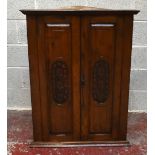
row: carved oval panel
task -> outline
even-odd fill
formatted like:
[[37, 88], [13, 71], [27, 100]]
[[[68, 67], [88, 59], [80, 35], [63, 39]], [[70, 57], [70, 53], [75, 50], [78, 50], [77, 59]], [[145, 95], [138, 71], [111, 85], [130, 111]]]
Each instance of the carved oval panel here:
[[66, 101], [68, 100], [69, 96], [69, 75], [68, 68], [67, 64], [63, 61], [62, 60], [59, 60], [55, 61], [52, 65], [52, 89], [53, 97], [54, 101], [60, 104], [61, 104]]
[[105, 60], [101, 59], [99, 60], [94, 64], [93, 68], [93, 72], [92, 87], [93, 87], [92, 90], [93, 99], [99, 103], [101, 103], [105, 102], [108, 97], [109, 89], [109, 65]]

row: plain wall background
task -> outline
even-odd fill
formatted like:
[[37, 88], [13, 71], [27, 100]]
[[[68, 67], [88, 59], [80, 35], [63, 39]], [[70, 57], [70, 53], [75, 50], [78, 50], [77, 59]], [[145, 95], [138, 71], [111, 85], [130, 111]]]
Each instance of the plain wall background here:
[[140, 13], [134, 17], [133, 47], [132, 50], [132, 63], [130, 83], [130, 87], [129, 108], [130, 111], [146, 111], [147, 105], [147, 31], [147, 8], [147, 4], [146, 0], [80, 0], [20, 0], [8, 0], [7, 24], [8, 28], [7, 27], [8, 34], [7, 32], [8, 58], [8, 109], [18, 109], [16, 110], [25, 109], [31, 109], [30, 87], [29, 78], [29, 73], [27, 40], [26, 23], [25, 16], [18, 10], [28, 8], [32, 9], [35, 8], [44, 9], [49, 8], [47, 9], [66, 6], [84, 5], [87, 6], [93, 6], [102, 8], [115, 9], [139, 9]]

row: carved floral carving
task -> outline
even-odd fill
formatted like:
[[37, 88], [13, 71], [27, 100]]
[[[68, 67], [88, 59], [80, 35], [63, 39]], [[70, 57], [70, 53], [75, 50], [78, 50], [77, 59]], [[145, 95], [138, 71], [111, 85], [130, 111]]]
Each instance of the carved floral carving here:
[[51, 82], [52, 80], [52, 89], [53, 97], [54, 101], [60, 104], [61, 104], [68, 100], [69, 96], [69, 73], [67, 64], [63, 61], [62, 60], [59, 60], [55, 61], [52, 65], [52, 70], [51, 68], [52, 74], [51, 72], [52, 77]]
[[101, 103], [105, 102], [108, 97], [109, 89], [109, 65], [105, 60], [101, 59], [99, 60], [94, 64], [93, 69], [93, 74], [92, 78], [93, 76], [92, 83], [92, 91], [93, 99], [99, 103]]

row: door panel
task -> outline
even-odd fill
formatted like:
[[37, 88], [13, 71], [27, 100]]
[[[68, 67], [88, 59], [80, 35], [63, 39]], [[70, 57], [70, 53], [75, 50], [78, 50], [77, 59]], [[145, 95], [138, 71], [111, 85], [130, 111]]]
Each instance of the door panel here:
[[111, 118], [112, 112], [111, 114], [112, 104], [112, 91], [113, 79], [114, 47], [114, 28], [112, 27], [105, 27], [101, 25], [100, 27], [93, 26], [93, 28], [91, 23], [90, 38], [90, 42], [91, 46], [90, 51], [91, 55], [90, 60], [90, 64], [91, 72], [89, 73], [90, 81], [90, 95], [89, 93], [90, 102], [89, 100], [90, 106], [89, 116], [90, 120], [90, 133], [99, 133], [97, 134], [106, 133], [111, 133], [111, 126], [112, 128]]
[[[118, 137], [119, 121], [119, 108], [120, 100], [119, 102], [120, 83], [119, 79], [121, 75], [121, 64], [117, 61], [120, 61], [121, 55], [121, 46], [120, 48], [121, 39], [118, 34], [117, 26], [121, 26], [121, 22], [118, 22], [117, 17], [91, 17], [87, 16], [87, 17], [82, 18], [82, 29], [81, 33], [82, 39], [81, 44], [82, 42], [81, 59], [81, 73], [84, 78], [85, 84], [82, 88], [81, 94], [82, 98], [81, 107], [81, 136], [83, 140], [113, 140]], [[116, 47], [116, 42], [118, 43]], [[114, 86], [117, 85], [117, 87]]]
[[[55, 17], [43, 17], [39, 25], [40, 40], [44, 46], [39, 46], [40, 55], [39, 53], [40, 60], [43, 64], [40, 63], [41, 84], [44, 85], [43, 90], [46, 96], [41, 97], [47, 99], [42, 103], [42, 107], [44, 112], [42, 115], [42, 122], [45, 129], [43, 132], [45, 140], [55, 141], [72, 140], [78, 140], [80, 137], [80, 97], [79, 88], [80, 84], [78, 79], [80, 71], [80, 56], [78, 53], [80, 45], [79, 30], [80, 23], [78, 17], [65, 17], [59, 16]], [[76, 96], [72, 93], [76, 91]], [[76, 81], [72, 80], [75, 79]]]
[[71, 134], [72, 130], [72, 102], [71, 104], [72, 99], [71, 90], [72, 86], [71, 79], [71, 34], [70, 27], [69, 23], [65, 28], [64, 23], [62, 27], [61, 25], [63, 24], [50, 24], [52, 25], [47, 26], [45, 34], [46, 34], [46, 38], [47, 42], [46, 46], [48, 62], [48, 73], [49, 73], [48, 77], [49, 85], [48, 83], [49, 89], [48, 94], [50, 102], [50, 110], [49, 114], [50, 122], [50, 133], [55, 135], [56, 134]]

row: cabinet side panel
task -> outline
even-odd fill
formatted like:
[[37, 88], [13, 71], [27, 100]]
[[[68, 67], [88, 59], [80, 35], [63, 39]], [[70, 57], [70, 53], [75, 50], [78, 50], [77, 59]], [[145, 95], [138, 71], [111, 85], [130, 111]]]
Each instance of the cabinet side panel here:
[[133, 24], [133, 16], [131, 15], [129, 16], [124, 16], [123, 27], [123, 32], [124, 30], [123, 37], [123, 44], [122, 42], [123, 48], [122, 52], [123, 50], [122, 56], [123, 54], [122, 66], [122, 70], [121, 93], [121, 98], [120, 115], [120, 121], [119, 138], [121, 140], [126, 140], [127, 128], [128, 109], [128, 104], [129, 90], [130, 72], [131, 64], [131, 60], [132, 42]]
[[29, 65], [30, 76], [31, 92], [32, 110], [33, 129], [33, 133], [34, 141], [41, 141], [42, 139], [42, 131], [41, 116], [40, 99], [40, 90], [39, 77], [38, 60], [37, 42], [37, 36], [38, 38], [37, 29], [36, 17], [34, 16], [27, 16], [27, 27], [28, 43], [28, 47]]

